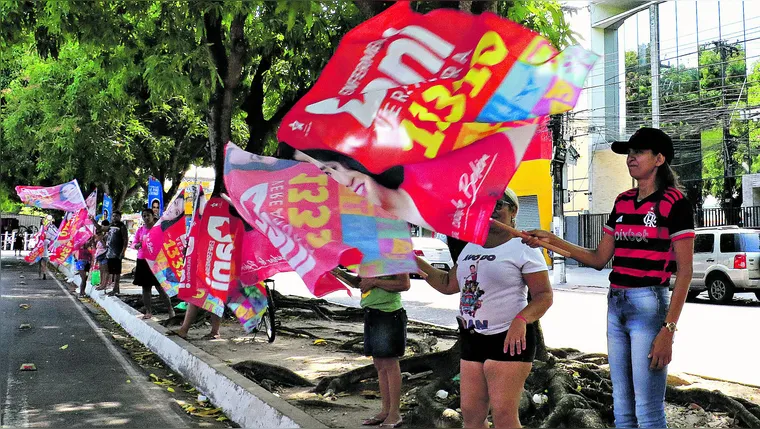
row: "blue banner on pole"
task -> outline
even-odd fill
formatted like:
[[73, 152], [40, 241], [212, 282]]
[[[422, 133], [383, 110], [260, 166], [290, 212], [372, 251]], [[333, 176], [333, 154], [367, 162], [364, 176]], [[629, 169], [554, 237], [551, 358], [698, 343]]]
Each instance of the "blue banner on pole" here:
[[102, 208], [102, 219], [105, 219], [109, 221], [109, 223], [111, 222], [112, 218], [113, 205], [111, 197], [110, 197], [106, 194], [104, 194]]
[[153, 210], [157, 217], [161, 216], [163, 212], [163, 191], [161, 183], [153, 177], [149, 177], [148, 188], [148, 205], [147, 207]]

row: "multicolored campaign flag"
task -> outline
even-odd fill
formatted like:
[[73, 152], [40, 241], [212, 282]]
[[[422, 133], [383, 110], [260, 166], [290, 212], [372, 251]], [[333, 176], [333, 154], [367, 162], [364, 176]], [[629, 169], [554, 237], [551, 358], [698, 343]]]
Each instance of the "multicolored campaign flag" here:
[[102, 219], [108, 220], [110, 224], [112, 220], [113, 206], [112, 198], [106, 194], [104, 194], [102, 206]]
[[25, 261], [30, 264], [34, 264], [44, 255], [47, 235], [49, 229], [52, 224], [46, 222], [42, 227], [37, 234], [35, 234], [34, 238], [36, 241], [34, 248], [30, 251], [28, 255], [24, 257]]
[[151, 176], [148, 183], [148, 208], [153, 210], [156, 215], [160, 217], [163, 212], [163, 189], [162, 184], [158, 180]]
[[502, 194], [546, 115], [568, 111], [575, 105], [587, 75], [598, 56], [575, 45], [559, 53], [547, 39], [518, 24], [489, 13], [475, 15], [451, 9], [438, 9], [424, 15], [413, 12], [408, 2], [397, 2], [393, 7], [352, 29], [343, 39], [315, 85], [284, 118], [277, 138], [298, 151], [295, 159], [317, 161], [340, 182], [406, 221], [467, 241], [483, 243], [488, 229], [488, 218], [498, 197]]
[[236, 316], [246, 332], [251, 332], [256, 328], [268, 305], [266, 290], [262, 281], [251, 286], [245, 286], [238, 282], [237, 287], [230, 291], [230, 298], [227, 305]]
[[143, 245], [145, 258], [157, 279], [170, 297], [177, 295], [182, 275], [187, 241], [187, 230], [185, 220], [185, 191], [181, 190], [167, 207], [166, 210], [158, 221], [145, 237]]
[[302, 278], [311, 292], [318, 297], [334, 291], [349, 289], [328, 272], [340, 265], [346, 267], [355, 265], [360, 276], [373, 276], [417, 272], [407, 223], [395, 218], [329, 177], [312, 164], [255, 155], [244, 151], [232, 143], [228, 143], [226, 149], [224, 178], [229, 197], [243, 219], [267, 237], [280, 254]]
[[81, 246], [93, 233], [86, 227], [91, 223], [88, 218], [88, 213], [86, 208], [80, 210], [72, 216], [69, 216], [60, 230], [50, 257], [51, 262], [60, 263], [64, 263], [73, 253], [77, 246]]
[[66, 183], [50, 187], [28, 186], [16, 186], [15, 189], [21, 200], [24, 204], [44, 209], [56, 209], [71, 212], [76, 212], [81, 209], [86, 208], [85, 201], [80, 188], [76, 179]]

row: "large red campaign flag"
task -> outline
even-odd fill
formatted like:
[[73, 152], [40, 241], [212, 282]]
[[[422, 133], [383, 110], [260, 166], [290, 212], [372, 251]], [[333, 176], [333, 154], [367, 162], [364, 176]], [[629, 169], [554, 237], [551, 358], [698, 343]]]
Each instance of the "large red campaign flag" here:
[[205, 289], [213, 296], [225, 303], [230, 289], [236, 283], [239, 276], [239, 258], [243, 228], [241, 219], [230, 214], [230, 204], [220, 197], [212, 197], [206, 204], [197, 231], [197, 235], [193, 237], [193, 254], [187, 258], [193, 260], [195, 275], [195, 281], [199, 288]]
[[[345, 36], [312, 90], [286, 115], [278, 134], [279, 140], [301, 151], [295, 157], [321, 163], [338, 181], [342, 170], [354, 172], [342, 182], [404, 220], [469, 241], [483, 242], [487, 229], [487, 220], [495, 202], [515, 172], [539, 125], [540, 117], [569, 110], [576, 104], [584, 79], [598, 56], [574, 46], [559, 54], [546, 39], [528, 29], [490, 13], [475, 15], [449, 9], [439, 9], [424, 15], [413, 12], [407, 2], [399, 2], [385, 12], [359, 25]], [[455, 179], [442, 184], [437, 178]]]

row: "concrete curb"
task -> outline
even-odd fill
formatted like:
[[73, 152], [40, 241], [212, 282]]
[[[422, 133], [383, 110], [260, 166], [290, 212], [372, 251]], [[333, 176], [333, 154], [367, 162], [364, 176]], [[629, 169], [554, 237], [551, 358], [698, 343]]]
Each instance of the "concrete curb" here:
[[[88, 281], [86, 293], [109, 314], [111, 318], [124, 328], [127, 332], [155, 353], [175, 371], [192, 384], [216, 405], [221, 408], [230, 419], [243, 427], [288, 428], [304, 427], [313, 428], [325, 428], [328, 427], [309, 415], [254, 383], [231, 368], [224, 362], [179, 337], [166, 337], [167, 329], [153, 321], [145, 321], [140, 318], [140, 313], [117, 298], [107, 296], [101, 291], [96, 291]], [[63, 266], [57, 268], [68, 278], [72, 278], [72, 272]]]

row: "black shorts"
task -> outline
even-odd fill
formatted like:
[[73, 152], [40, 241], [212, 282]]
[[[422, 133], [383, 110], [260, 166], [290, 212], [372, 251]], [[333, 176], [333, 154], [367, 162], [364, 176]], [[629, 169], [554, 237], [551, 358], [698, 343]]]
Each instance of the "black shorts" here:
[[483, 363], [487, 360], [500, 361], [529, 362], [533, 362], [536, 354], [536, 334], [534, 324], [528, 324], [526, 331], [526, 349], [519, 354], [512, 356], [508, 353], [504, 353], [504, 344], [508, 331], [489, 335], [478, 333], [473, 329], [464, 329], [460, 326], [461, 359], [467, 361], [471, 361]]
[[386, 312], [379, 310], [369, 308], [365, 308], [364, 317], [364, 355], [379, 358], [391, 358], [403, 356], [406, 348], [406, 338], [407, 316], [404, 308], [393, 312]]
[[111, 274], [121, 274], [122, 268], [122, 259], [118, 258], [108, 258], [107, 261], [108, 269], [108, 273]]
[[136, 264], [135, 271], [135, 275], [134, 279], [133, 284], [146, 287], [160, 287], [160, 284], [151, 270], [148, 263], [145, 259], [137, 259]]

